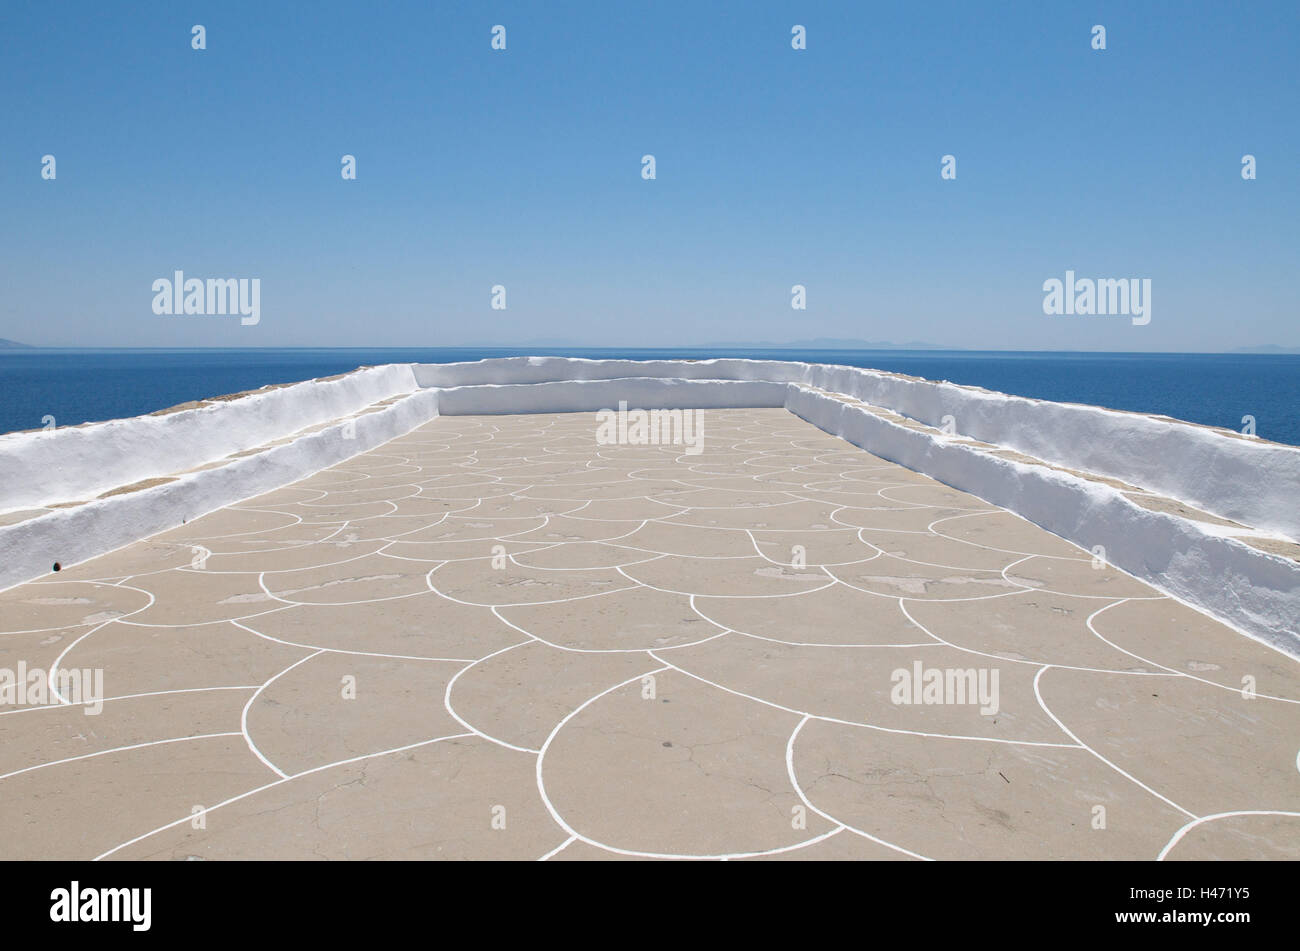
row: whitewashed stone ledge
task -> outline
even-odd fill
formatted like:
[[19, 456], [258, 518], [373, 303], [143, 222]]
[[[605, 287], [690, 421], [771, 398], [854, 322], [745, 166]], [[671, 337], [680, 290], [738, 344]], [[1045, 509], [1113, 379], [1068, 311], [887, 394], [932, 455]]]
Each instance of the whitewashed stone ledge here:
[[314, 380], [247, 394], [235, 399], [179, 411], [42, 431], [0, 434], [0, 511], [92, 498], [114, 488], [181, 471], [272, 442], [309, 427], [347, 416], [388, 398], [417, 389], [410, 364], [359, 369], [334, 380]]
[[866, 410], [804, 387], [791, 386], [787, 409], [821, 429], [880, 456], [1010, 511], [1087, 550], [1102, 544], [1108, 563], [1181, 601], [1291, 655], [1300, 657], [1300, 563], [1207, 531], [1199, 522], [1139, 507], [1115, 488], [1062, 472], [1003, 458], [938, 436], [899, 425]]
[[1051, 403], [853, 368], [770, 361], [597, 361], [563, 358], [513, 358], [448, 365], [397, 365], [360, 371], [334, 381], [313, 381], [195, 410], [56, 431], [0, 436], [0, 510], [48, 504], [180, 471], [291, 435], [308, 426], [345, 416], [404, 392], [408, 397], [355, 419], [356, 439], [342, 440], [342, 423], [275, 448], [151, 488], [61, 509], [0, 529], [0, 589], [46, 574], [55, 559], [71, 565], [306, 476], [403, 434], [438, 415], [586, 411], [616, 407], [621, 399], [640, 409], [782, 406], [821, 428], [867, 450], [1007, 509], [1086, 549], [1103, 544], [1109, 563], [1260, 640], [1300, 657], [1300, 563], [1244, 544], [1201, 523], [1139, 507], [1114, 488], [1057, 471], [1004, 459], [933, 433], [902, 426], [812, 389], [844, 394], [937, 427], [950, 414], [959, 433], [1068, 466], [1133, 483], [1221, 516], [1293, 538], [1300, 534], [1300, 449], [1236, 438], [1189, 424], [1081, 405]]
[[399, 437], [437, 416], [437, 391], [418, 391], [379, 410], [355, 417], [353, 438], [346, 438], [343, 422], [257, 454], [233, 460], [219, 467], [185, 474], [173, 482], [52, 511], [0, 529], [0, 590], [50, 573], [52, 563], [75, 564], [177, 526], [205, 514], [296, 481]]
[[453, 387], [439, 390], [438, 408], [440, 415], [594, 412], [604, 409], [617, 409], [620, 402], [626, 402], [630, 409], [656, 409], [785, 407], [788, 389], [787, 384], [761, 381], [661, 379], [637, 377], [594, 381], [559, 381], [529, 384], [491, 384]]
[[912, 379], [874, 370], [818, 364], [737, 359], [693, 361], [592, 360], [556, 357], [515, 357], [454, 364], [416, 364], [413, 369], [418, 385], [441, 387], [640, 377], [765, 381], [798, 383], [857, 398], [935, 427], [951, 415], [956, 433], [1031, 455], [1049, 463], [1122, 480], [1181, 501], [1215, 515], [1300, 542], [1300, 447], [1234, 437], [1219, 431], [1175, 420], [1087, 405], [1030, 399], [949, 383]]

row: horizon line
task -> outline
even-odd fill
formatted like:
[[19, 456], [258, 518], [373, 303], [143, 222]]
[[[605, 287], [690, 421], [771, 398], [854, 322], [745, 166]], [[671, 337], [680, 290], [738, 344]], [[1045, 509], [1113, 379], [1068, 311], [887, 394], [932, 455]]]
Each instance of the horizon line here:
[[129, 352], [138, 351], [283, 351], [287, 350], [328, 351], [526, 350], [537, 351], [709, 351], [795, 351], [825, 353], [1037, 353], [1139, 355], [1223, 355], [1246, 356], [1300, 355], [1300, 347], [1285, 347], [1278, 345], [1259, 345], [1228, 350], [1143, 350], [1008, 348], [981, 349], [965, 347], [932, 346], [920, 347], [819, 347], [786, 345], [702, 344], [673, 346], [627, 345], [464, 344], [448, 345], [314, 345], [293, 344], [268, 346], [229, 345], [207, 346], [161, 346], [23, 345], [0, 348], [0, 354], [40, 351], [66, 351], [83, 350]]

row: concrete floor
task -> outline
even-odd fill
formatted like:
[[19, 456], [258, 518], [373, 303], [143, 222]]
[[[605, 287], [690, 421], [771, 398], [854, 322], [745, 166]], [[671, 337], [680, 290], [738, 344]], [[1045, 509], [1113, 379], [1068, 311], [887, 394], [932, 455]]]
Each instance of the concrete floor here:
[[[704, 410], [704, 452], [684, 455], [682, 446], [598, 446], [596, 414], [440, 418], [389, 444], [302, 481], [0, 595], [0, 668], [102, 670], [103, 712], [76, 705], [0, 705], [0, 858], [715, 858], [1300, 858], [1300, 665], [1118, 572], [1014, 515], [843, 443], [780, 409]], [[983, 702], [949, 691], [912, 704], [901, 690], [936, 676], [953, 687], [965, 675], [987, 687]]]

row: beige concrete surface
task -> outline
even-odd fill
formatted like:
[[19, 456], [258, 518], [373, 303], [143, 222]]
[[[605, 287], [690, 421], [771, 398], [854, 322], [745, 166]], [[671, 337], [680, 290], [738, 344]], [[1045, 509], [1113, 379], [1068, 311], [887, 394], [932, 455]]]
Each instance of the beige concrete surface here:
[[[848, 445], [780, 409], [703, 410], [704, 447], [598, 445], [596, 414], [438, 418], [406, 436], [304, 480], [0, 595], [0, 858], [223, 859], [276, 858], [756, 858], [761, 859], [1300, 858], [1300, 664], [1166, 597], [1014, 515]], [[50, 669], [102, 677], [102, 694], [67, 704], [34, 688]], [[34, 678], [4, 694], [4, 672], [37, 672]]]

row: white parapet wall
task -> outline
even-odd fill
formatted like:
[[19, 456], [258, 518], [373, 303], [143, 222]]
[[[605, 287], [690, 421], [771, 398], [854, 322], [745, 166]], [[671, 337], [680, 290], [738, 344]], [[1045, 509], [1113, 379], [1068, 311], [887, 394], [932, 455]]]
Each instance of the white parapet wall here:
[[1202, 523], [1141, 507], [1113, 487], [1064, 472], [999, 457], [967, 445], [891, 422], [864, 409], [805, 387], [791, 385], [787, 409], [805, 420], [864, 449], [1004, 508], [1087, 550], [1102, 545], [1106, 562], [1256, 638], [1300, 657], [1300, 563], [1206, 530]]
[[0, 511], [94, 498], [105, 491], [197, 466], [280, 439], [300, 430], [346, 416], [385, 399], [418, 389], [410, 364], [363, 368], [332, 380], [315, 380], [251, 393], [189, 409], [77, 426], [0, 435]]
[[[47, 573], [53, 560], [75, 563], [298, 479], [397, 437], [439, 415], [571, 412], [618, 408], [657, 409], [780, 406], [847, 441], [1007, 509], [1084, 548], [1104, 545], [1107, 562], [1263, 641], [1300, 656], [1300, 563], [1245, 544], [1201, 522], [1143, 508], [1112, 487], [1056, 470], [1006, 459], [940, 434], [899, 424], [829, 394], [841, 394], [937, 427], [951, 416], [957, 433], [1031, 455], [1047, 463], [1110, 476], [1291, 540], [1300, 537], [1300, 449], [1241, 438], [1193, 424], [1082, 405], [1052, 403], [857, 368], [756, 360], [655, 361], [511, 358], [445, 365], [393, 365], [266, 391], [189, 410], [61, 430], [0, 436], [0, 511], [73, 500], [220, 460], [222, 464], [174, 477], [172, 481], [48, 512], [0, 529], [0, 589]], [[337, 423], [242, 458], [229, 457], [333, 420]], [[340, 419], [397, 395], [401, 399], [345, 423]]]
[[854, 397], [938, 428], [951, 416], [956, 433], [1029, 454], [1049, 463], [1122, 480], [1180, 500], [1215, 515], [1300, 541], [1300, 448], [1244, 438], [1190, 423], [1080, 404], [1067, 404], [1012, 396], [976, 388], [851, 367], [792, 362], [725, 359], [694, 361], [591, 360], [556, 357], [519, 357], [454, 364], [414, 365], [414, 376], [421, 386], [446, 387], [639, 377], [765, 381], [802, 384]]
[[787, 383], [787, 410], [867, 450], [1007, 509], [1088, 550], [1103, 545], [1107, 562], [1266, 643], [1300, 657], [1300, 563], [1256, 548], [1200, 522], [1140, 507], [1115, 488], [1067, 473], [1002, 458], [936, 434], [903, 426], [817, 391], [843, 394], [937, 427], [950, 415], [957, 433], [1034, 456], [1048, 463], [1118, 479], [1294, 541], [1300, 533], [1300, 448], [1241, 438], [1195, 424], [1079, 404], [1060, 404], [856, 368], [755, 360], [633, 361], [533, 357], [414, 367], [418, 383], [457, 393], [454, 412], [473, 412], [476, 392], [503, 406], [521, 389], [546, 390], [548, 412], [606, 408], [622, 398], [642, 408], [656, 408], [664, 394], [647, 386], [647, 377], [682, 386], [694, 381], [689, 400], [671, 405], [732, 405], [720, 389], [715, 403], [702, 402], [709, 382]]
[[379, 410], [309, 433], [288, 443], [212, 468], [191, 472], [163, 484], [53, 511], [0, 529], [0, 590], [48, 573], [56, 560], [69, 565], [95, 557], [247, 498], [289, 484], [394, 439], [437, 416], [437, 391], [416, 391]]
[[452, 387], [439, 390], [438, 408], [441, 415], [595, 412], [606, 409], [617, 410], [621, 402], [634, 409], [697, 409], [753, 407], [785, 407], [788, 384], [762, 381], [698, 380], [663, 378], [630, 377], [590, 381], [556, 381], [527, 384], [492, 384]]

